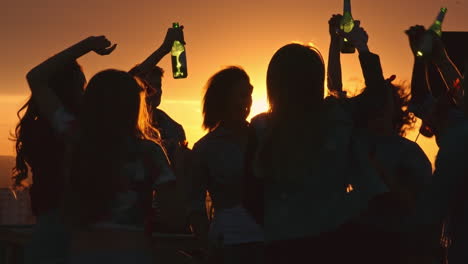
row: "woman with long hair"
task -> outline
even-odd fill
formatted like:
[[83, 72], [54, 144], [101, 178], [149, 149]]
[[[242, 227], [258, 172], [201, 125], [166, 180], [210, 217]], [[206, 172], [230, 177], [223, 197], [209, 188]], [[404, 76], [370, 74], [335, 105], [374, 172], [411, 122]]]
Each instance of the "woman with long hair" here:
[[[61, 168], [63, 161], [64, 143], [57, 138], [52, 127], [44, 114], [40, 110], [32, 95], [18, 112], [19, 122], [16, 127], [15, 133], [16, 147], [16, 163], [13, 173], [13, 189], [21, 189], [25, 181], [31, 173], [33, 185], [29, 188], [32, 214], [37, 218], [31, 242], [25, 248], [25, 263], [38, 263], [49, 259], [64, 259], [68, 248], [68, 236], [58, 219], [57, 209], [63, 201], [64, 190]], [[75, 61], [70, 61], [44, 80], [50, 88], [63, 103], [64, 109], [73, 114], [77, 114], [80, 107], [80, 103], [86, 81], [80, 65]]]
[[[314, 47], [298, 44], [288, 44], [277, 51], [271, 60], [267, 71], [267, 90], [270, 107], [269, 111], [252, 119], [253, 137], [249, 138], [250, 151], [245, 182], [246, 194], [243, 202], [247, 208], [252, 203], [258, 205], [248, 208], [265, 230], [266, 262], [277, 263], [303, 261], [304, 258], [323, 263], [339, 263], [359, 259], [351, 249], [353, 245], [351, 238], [346, 236], [346, 226], [353, 219], [358, 217], [367, 207], [369, 200], [386, 189], [370, 160], [366, 146], [351, 140], [353, 120], [350, 112], [346, 110], [346, 102], [333, 97], [324, 98], [325, 66], [320, 52]], [[349, 36], [366, 62], [366, 73], [372, 76], [369, 80], [371, 94], [381, 101], [385, 94], [380, 89], [384, 81], [381, 72], [378, 56], [368, 52], [366, 33], [361, 27], [356, 27]], [[258, 200], [264, 201], [262, 206]]]
[[[242, 176], [244, 172], [244, 155], [247, 139], [248, 123], [246, 119], [250, 112], [252, 101], [251, 95], [253, 88], [250, 82], [250, 78], [244, 70], [238, 67], [231, 66], [216, 73], [208, 81], [203, 102], [203, 127], [209, 132], [193, 146], [193, 158], [190, 181], [190, 219], [196, 235], [203, 242], [208, 243], [209, 247], [214, 249], [215, 263], [262, 263], [263, 252], [261, 248], [263, 236], [259, 226], [241, 205], [242, 189]], [[205, 202], [207, 190], [210, 195], [214, 209], [214, 215], [210, 226], [208, 227]]]
[[69, 263], [151, 263], [151, 230], [146, 228], [151, 216], [151, 204], [153, 191], [157, 190], [159, 195], [164, 195], [165, 190], [171, 189], [174, 178], [164, 151], [158, 143], [158, 131], [149, 125], [146, 112], [143, 88], [136, 79], [126, 72], [115, 70], [105, 70], [95, 75], [90, 81], [84, 94], [81, 108], [77, 116], [67, 111], [60, 100], [44, 80], [63, 65], [92, 50], [100, 54], [109, 54], [115, 47], [104, 37], [92, 37], [78, 43], [50, 58], [29, 72], [27, 77], [35, 102], [66, 147], [64, 153], [64, 163], [62, 174], [66, 195], [61, 210], [62, 217], [71, 234], [71, 243]]

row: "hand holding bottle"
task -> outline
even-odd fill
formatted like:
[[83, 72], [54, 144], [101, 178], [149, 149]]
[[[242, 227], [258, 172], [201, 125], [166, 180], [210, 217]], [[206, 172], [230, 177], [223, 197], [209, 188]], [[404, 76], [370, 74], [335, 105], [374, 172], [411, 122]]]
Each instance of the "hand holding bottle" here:
[[406, 30], [405, 33], [408, 37], [410, 46], [411, 49], [415, 58], [420, 58], [417, 54], [419, 47], [421, 41], [426, 31], [425, 27], [420, 25], [415, 25]]
[[339, 30], [339, 34], [343, 37], [347, 38], [359, 52], [367, 52], [369, 51], [367, 43], [368, 43], [368, 35], [366, 31], [361, 27], [360, 28], [360, 23], [359, 19], [354, 21], [355, 24], [353, 29], [351, 32], [347, 33], [342, 30]]
[[168, 28], [165, 38], [161, 46], [161, 47], [167, 55], [169, 52], [170, 54], [174, 41], [179, 41], [183, 44], [185, 45], [186, 44], [184, 40], [183, 30], [183, 26], [178, 27], [180, 28], [173, 28], [175, 27]]
[[330, 19], [328, 22], [329, 26], [329, 30], [330, 36], [332, 40], [339, 39], [339, 35], [338, 32], [340, 28], [340, 24], [342, 19], [342, 15], [340, 14], [334, 14]]
[[432, 52], [433, 46], [434, 35], [439, 37], [439, 39], [442, 35], [442, 25], [445, 15], [447, 11], [447, 8], [441, 8], [439, 13], [436, 19], [432, 25], [426, 32], [423, 36], [422, 40], [420, 41], [420, 45], [418, 50], [416, 54], [419, 57], [429, 57]]

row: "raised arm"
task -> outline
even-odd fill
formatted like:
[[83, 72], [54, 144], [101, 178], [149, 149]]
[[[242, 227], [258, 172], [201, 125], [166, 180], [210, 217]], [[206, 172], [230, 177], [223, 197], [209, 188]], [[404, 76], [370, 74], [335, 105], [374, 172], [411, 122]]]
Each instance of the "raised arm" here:
[[332, 16], [328, 23], [329, 23], [330, 42], [328, 59], [327, 74], [327, 83], [329, 92], [339, 95], [343, 95], [342, 86], [342, 77], [340, 51], [340, 37], [338, 33], [340, 23], [342, 16], [338, 14]]
[[378, 110], [387, 102], [388, 96], [391, 96], [391, 92], [388, 88], [383, 77], [382, 69], [379, 56], [370, 52], [368, 45], [368, 34], [360, 25], [360, 21], [355, 21], [355, 28], [349, 33], [345, 33], [341, 30], [339, 34], [345, 37], [355, 46], [359, 53], [359, 57], [362, 71], [365, 81], [366, 87], [362, 94], [351, 101], [356, 106], [352, 108], [356, 111], [353, 115], [357, 116], [364, 115], [367, 113]]
[[185, 44], [183, 37], [183, 25], [179, 28], [168, 28], [165, 38], [161, 46], [157, 49], [148, 57], [141, 63], [139, 64], [130, 71], [131, 74], [140, 76], [144, 76], [150, 72], [154, 67], [156, 65], [160, 62], [163, 57], [170, 53], [173, 44], [175, 40], [178, 40]]
[[376, 91], [381, 91], [384, 83], [384, 79], [381, 65], [379, 56], [370, 52], [368, 45], [368, 35], [366, 31], [360, 26], [360, 22], [356, 20], [355, 24], [355, 28], [349, 33], [347, 37], [355, 46], [359, 53], [359, 57], [361, 68], [364, 78], [367, 92]]
[[48, 81], [52, 75], [58, 71], [62, 66], [75, 60], [87, 53], [93, 51], [100, 55], [108, 55], [115, 49], [116, 45], [111, 46], [111, 42], [103, 36], [96, 37], [89, 37], [79, 42], [65, 50], [53, 56], [29, 71], [26, 77], [33, 96], [32, 97], [34, 101], [38, 106], [40, 113], [52, 122], [54, 112], [61, 106], [61, 102], [48, 85]]
[[414, 58], [414, 62], [411, 83], [411, 96], [410, 111], [414, 113], [418, 118], [425, 119], [432, 112], [431, 107], [433, 107], [432, 102], [433, 104], [432, 96], [427, 74], [427, 64], [428, 62], [426, 58], [418, 56], [416, 54], [418, 50], [419, 46], [418, 46], [424, 35], [426, 30], [423, 26], [418, 25], [410, 27], [408, 30], [404, 31], [408, 37], [409, 42], [412, 53]]
[[462, 83], [463, 78], [456, 65], [452, 62], [447, 53], [444, 45], [441, 39], [437, 35], [433, 34], [434, 38], [433, 43], [432, 62], [436, 65], [447, 88], [455, 103], [458, 107], [462, 108], [464, 107]]

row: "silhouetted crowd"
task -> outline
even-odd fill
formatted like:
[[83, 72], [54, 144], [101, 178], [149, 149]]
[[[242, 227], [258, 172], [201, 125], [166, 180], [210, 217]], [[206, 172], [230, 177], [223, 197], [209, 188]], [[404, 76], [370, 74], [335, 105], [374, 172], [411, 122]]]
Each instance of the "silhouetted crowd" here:
[[[468, 84], [448, 55], [440, 37], [421, 26], [413, 26], [406, 31], [414, 58], [414, 65], [410, 87], [395, 83], [395, 76], [384, 77], [379, 56], [369, 50], [367, 33], [357, 20], [351, 33], [340, 29], [341, 15], [333, 15], [329, 21], [330, 43], [327, 71], [320, 51], [311, 45], [287, 44], [276, 51], [269, 63], [266, 80], [269, 110], [247, 121], [252, 103], [252, 86], [247, 72], [238, 66], [229, 66], [215, 73], [207, 82], [203, 99], [203, 127], [208, 133], [189, 149], [183, 127], [160, 108], [164, 70], [156, 64], [170, 52], [173, 41], [184, 41], [182, 28], [169, 28], [161, 46], [145, 60], [128, 71], [109, 69], [101, 71], [87, 81], [77, 59], [91, 52], [109, 56], [117, 46], [103, 36], [89, 37], [47, 59], [26, 74], [32, 96], [19, 112], [21, 117], [16, 129], [16, 166], [14, 170], [14, 187], [19, 188], [30, 173], [33, 183], [30, 191], [32, 210], [37, 220], [32, 238], [24, 252], [24, 263], [160, 263], [153, 249], [152, 233], [194, 234], [200, 249], [192, 253], [194, 263], [386, 263], [468, 263], [468, 145], [467, 98], [464, 94]], [[340, 49], [344, 38], [357, 49], [365, 86], [360, 94], [350, 97], [342, 88]], [[422, 120], [421, 134], [428, 137], [435, 136], [439, 149], [434, 170], [420, 146], [404, 137], [407, 131], [413, 129], [418, 118]], [[445, 86], [431, 88], [426, 73], [429, 65], [436, 66]], [[419, 44], [430, 33], [433, 51], [422, 56], [417, 55]], [[326, 77], [329, 91], [324, 99]], [[207, 208], [208, 193], [212, 206]], [[436, 96], [435, 89], [443, 92]]]

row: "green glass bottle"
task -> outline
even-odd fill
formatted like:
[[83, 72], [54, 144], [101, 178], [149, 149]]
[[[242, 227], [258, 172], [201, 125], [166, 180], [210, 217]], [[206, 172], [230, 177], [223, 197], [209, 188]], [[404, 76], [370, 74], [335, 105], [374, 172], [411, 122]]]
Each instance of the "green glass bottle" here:
[[[172, 66], [173, 76], [176, 79], [182, 78], [186, 78], [188, 74], [187, 71], [187, 66], [186, 51], [184, 45], [184, 44], [177, 40], [173, 42], [173, 45], [171, 51]], [[179, 23], [175, 22], [174, 24], [173, 22], [173, 28], [179, 28]]]
[[442, 36], [442, 23], [444, 19], [445, 15], [447, 11], [447, 8], [441, 8], [439, 14], [436, 19], [432, 25], [428, 30], [424, 36], [419, 49], [417, 52], [417, 57], [422, 57], [426, 54], [430, 54], [432, 50], [432, 38], [431, 34], [435, 34], [440, 37]]
[[[351, 32], [354, 27], [354, 20], [351, 14], [351, 4], [350, 0], [344, 0], [344, 5], [343, 16], [340, 25], [341, 30], [342, 30], [347, 33]], [[342, 38], [341, 45], [341, 53], [355, 53], [355, 48], [352, 44], [347, 38]]]

